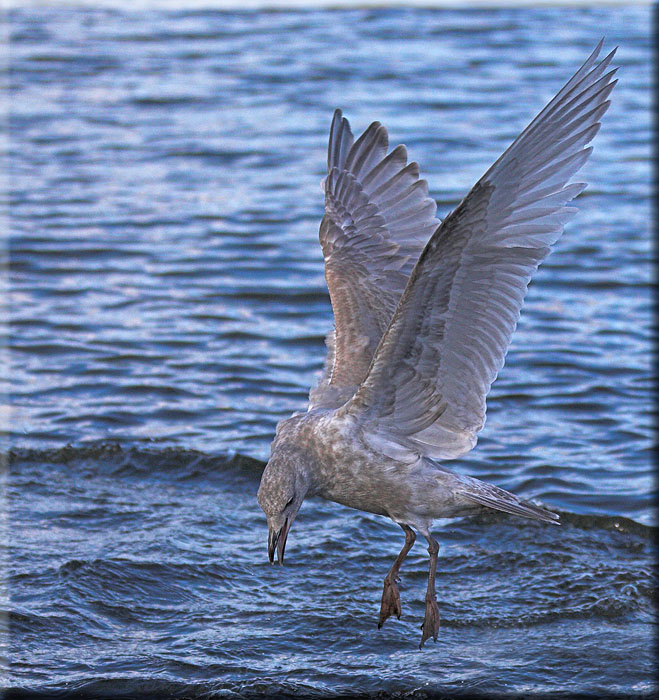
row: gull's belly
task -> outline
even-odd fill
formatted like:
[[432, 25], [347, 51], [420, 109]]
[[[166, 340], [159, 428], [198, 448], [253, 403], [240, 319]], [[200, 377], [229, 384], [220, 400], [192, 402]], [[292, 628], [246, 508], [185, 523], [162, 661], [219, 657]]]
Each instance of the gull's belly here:
[[391, 516], [396, 511], [409, 509], [414, 503], [414, 488], [409, 479], [408, 470], [383, 455], [378, 455], [349, 440], [342, 442], [333, 440], [330, 449], [325, 450], [319, 463], [320, 469], [317, 494], [324, 498], [357, 509], [372, 513]]
[[401, 484], [399, 479], [388, 479], [380, 474], [375, 475], [372, 479], [351, 469], [346, 471], [340, 483], [335, 483], [326, 486], [319, 491], [318, 495], [326, 499], [363, 511], [381, 515], [390, 516], [395, 512], [408, 510], [412, 504], [410, 490], [405, 484]]
[[349, 423], [333, 420], [331, 415], [309, 418], [309, 438], [307, 442], [315, 464], [316, 483], [314, 493], [326, 499], [360, 510], [389, 517], [397, 522], [426, 524], [437, 518], [454, 516], [464, 512], [463, 503], [456, 502], [456, 492], [460, 490], [460, 480], [455, 474], [439, 469], [430, 461], [410, 453], [409, 461], [401, 461], [380, 452], [364, 442]]
[[356, 509], [390, 517], [397, 522], [412, 523], [429, 522], [437, 518], [457, 516], [465, 511], [463, 505], [456, 502], [454, 486], [458, 486], [457, 480], [452, 474], [438, 470], [422, 460], [415, 464], [398, 463], [383, 455], [375, 459], [370, 455], [352, 455], [352, 459], [335, 462], [323, 470], [330, 478], [326, 479], [318, 494], [322, 497]]

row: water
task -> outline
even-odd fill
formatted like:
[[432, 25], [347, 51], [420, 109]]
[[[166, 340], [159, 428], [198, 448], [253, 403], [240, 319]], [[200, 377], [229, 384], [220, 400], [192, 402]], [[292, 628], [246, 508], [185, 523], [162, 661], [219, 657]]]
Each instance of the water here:
[[[480, 10], [377, 10], [238, 12], [34, 8], [10, 12], [10, 201], [11, 421], [7, 494], [9, 514], [7, 671], [2, 684], [16, 691], [192, 697], [322, 696], [344, 692], [420, 697], [561, 691], [641, 697], [653, 687], [653, 536], [650, 393], [650, 8], [644, 7]], [[418, 652], [428, 554], [418, 543], [402, 570], [403, 618], [376, 629], [382, 580], [403, 540], [397, 525], [317, 499], [305, 504], [289, 538], [285, 568], [267, 564], [265, 519], [254, 498], [276, 421], [305, 406], [307, 392], [320, 370], [331, 314], [317, 238], [327, 135], [332, 110], [340, 105], [358, 132], [375, 118], [418, 160], [443, 217], [605, 35], [608, 47], [619, 45], [620, 82], [583, 176], [591, 185], [578, 202], [580, 211], [533, 283], [505, 368], [493, 388], [479, 446], [455, 467], [548, 505], [562, 514], [561, 529], [492, 513], [435, 525], [441, 548], [437, 585], [442, 624], [439, 641]]]

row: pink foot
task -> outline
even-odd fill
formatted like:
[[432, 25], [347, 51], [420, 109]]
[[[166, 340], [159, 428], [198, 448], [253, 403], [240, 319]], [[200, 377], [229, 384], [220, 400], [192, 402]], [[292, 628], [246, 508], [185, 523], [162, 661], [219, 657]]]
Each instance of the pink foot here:
[[433, 597], [426, 596], [426, 608], [424, 620], [421, 627], [422, 631], [422, 638], [419, 648], [421, 649], [426, 640], [432, 637], [436, 643], [440, 624], [440, 618], [439, 611], [436, 599]]
[[396, 615], [400, 620], [401, 612], [401, 606], [400, 597], [395, 578], [385, 577], [378, 624], [378, 629], [380, 629], [384, 623], [391, 615]]

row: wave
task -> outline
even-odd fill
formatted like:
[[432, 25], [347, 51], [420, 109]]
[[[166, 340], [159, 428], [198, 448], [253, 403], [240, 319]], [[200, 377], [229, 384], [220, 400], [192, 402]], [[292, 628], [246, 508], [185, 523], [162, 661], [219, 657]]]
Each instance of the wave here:
[[[87, 472], [99, 472], [119, 478], [172, 478], [178, 481], [203, 480], [217, 476], [225, 478], [229, 475], [258, 482], [266, 463], [246, 454], [225, 452], [211, 453], [179, 447], [127, 446], [111, 442], [100, 442], [95, 444], [74, 446], [70, 444], [59, 448], [12, 448], [8, 452], [0, 453], [0, 464], [7, 461], [11, 474], [35, 466], [51, 465], [83, 470]], [[596, 514], [580, 513], [558, 508], [550, 508], [560, 516], [562, 523], [585, 530], [605, 530], [633, 534], [646, 540], [657, 535], [657, 526], [641, 523], [631, 518], [615, 514]], [[501, 519], [499, 513], [487, 511], [481, 517], [487, 519]]]
[[74, 468], [95, 466], [102, 468], [104, 473], [116, 476], [139, 476], [145, 474], [173, 474], [181, 478], [192, 478], [209, 475], [215, 472], [234, 472], [259, 478], [266, 463], [249, 456], [237, 453], [220, 452], [216, 454], [202, 452], [197, 450], [175, 447], [162, 447], [126, 446], [111, 442], [100, 442], [89, 445], [73, 446], [69, 444], [58, 448], [13, 448], [4, 453], [0, 453], [0, 463], [6, 461], [12, 471], [19, 469], [23, 466], [48, 464], [67, 466]]

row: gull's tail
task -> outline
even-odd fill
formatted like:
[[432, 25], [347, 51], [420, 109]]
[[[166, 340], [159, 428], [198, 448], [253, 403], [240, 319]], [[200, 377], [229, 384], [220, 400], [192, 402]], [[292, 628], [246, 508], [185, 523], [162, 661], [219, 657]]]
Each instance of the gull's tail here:
[[469, 477], [468, 482], [468, 489], [460, 492], [460, 496], [473, 503], [516, 515], [530, 518], [553, 524], [559, 525], [559, 516], [556, 514], [534, 505], [527, 501], [521, 500], [513, 494], [495, 486]]

